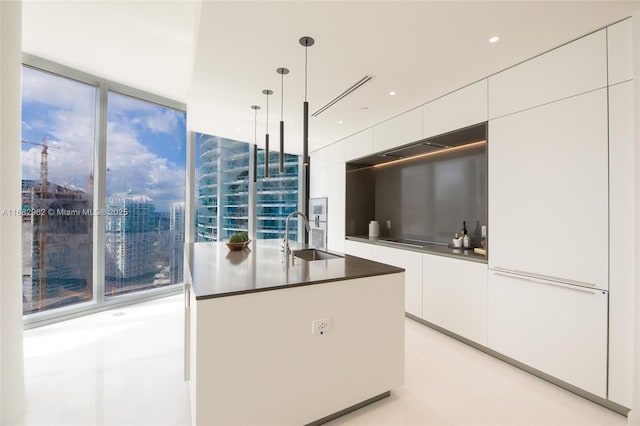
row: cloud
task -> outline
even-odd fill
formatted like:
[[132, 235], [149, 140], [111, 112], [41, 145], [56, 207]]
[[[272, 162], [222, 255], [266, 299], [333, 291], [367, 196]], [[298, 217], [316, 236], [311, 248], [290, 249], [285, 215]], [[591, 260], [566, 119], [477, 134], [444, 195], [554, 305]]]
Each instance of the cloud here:
[[139, 126], [144, 129], [153, 133], [163, 133], [170, 134], [176, 131], [180, 123], [184, 121], [184, 113], [165, 107], [154, 104], [132, 97], [113, 92], [109, 94], [109, 112], [111, 117], [118, 117], [118, 121], [129, 122], [131, 126]]
[[60, 78], [48, 73], [27, 67], [22, 67], [22, 101], [28, 103], [38, 103], [47, 105], [72, 111], [94, 111], [96, 103], [97, 89], [93, 86], [75, 80], [64, 78]]
[[130, 192], [146, 195], [153, 199], [157, 210], [166, 211], [172, 202], [183, 201], [184, 195], [185, 169], [180, 167], [150, 151], [147, 147], [138, 141], [136, 129], [125, 123], [117, 121], [109, 121], [108, 127], [107, 166], [107, 190], [108, 194], [119, 192]]
[[[172, 135], [184, 142], [184, 114], [174, 110], [115, 93], [109, 93], [109, 121], [107, 125], [107, 197], [113, 193], [130, 191], [148, 196], [153, 199], [158, 211], [168, 211], [171, 202], [184, 200], [185, 169], [175, 164], [160, 154], [168, 138], [157, 140], [149, 135]], [[23, 109], [25, 113], [22, 125], [24, 134], [34, 135], [34, 142], [40, 142], [42, 135], [48, 134], [48, 175], [51, 182], [62, 184], [71, 184], [86, 189], [87, 179], [93, 169], [94, 144], [96, 128], [94, 95], [74, 82], [29, 69], [24, 67], [23, 90]], [[23, 145], [22, 166], [23, 179], [40, 179], [41, 146]]]

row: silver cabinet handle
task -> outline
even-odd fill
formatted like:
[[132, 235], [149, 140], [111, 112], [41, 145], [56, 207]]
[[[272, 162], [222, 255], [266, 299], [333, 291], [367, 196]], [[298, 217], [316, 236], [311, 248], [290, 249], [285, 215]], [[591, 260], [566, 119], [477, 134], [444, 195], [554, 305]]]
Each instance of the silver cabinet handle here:
[[501, 267], [493, 267], [492, 269], [503, 272], [530, 276], [546, 280], [558, 281], [571, 284], [580, 286], [597, 287], [596, 284], [592, 283], [575, 280], [559, 277], [551, 276], [519, 270], [503, 268]]
[[585, 288], [549, 281], [543, 281], [539, 279], [527, 277], [520, 275], [515, 275], [504, 272], [494, 271], [492, 272], [496, 275], [503, 276], [531, 282], [536, 284], [540, 284], [549, 286], [562, 288], [567, 290], [574, 291], [596, 295], [600, 291], [604, 293], [604, 290], [593, 290]]

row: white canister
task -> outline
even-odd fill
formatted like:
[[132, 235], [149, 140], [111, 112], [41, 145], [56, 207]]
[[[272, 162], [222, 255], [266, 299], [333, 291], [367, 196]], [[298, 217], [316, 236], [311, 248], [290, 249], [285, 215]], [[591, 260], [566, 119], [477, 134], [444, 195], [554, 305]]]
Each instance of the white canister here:
[[378, 222], [374, 220], [369, 223], [369, 238], [378, 238], [380, 235], [380, 227]]

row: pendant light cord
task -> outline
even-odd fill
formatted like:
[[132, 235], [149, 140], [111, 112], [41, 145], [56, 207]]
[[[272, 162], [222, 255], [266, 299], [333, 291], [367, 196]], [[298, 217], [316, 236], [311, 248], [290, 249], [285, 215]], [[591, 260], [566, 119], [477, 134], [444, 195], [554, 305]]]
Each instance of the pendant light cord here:
[[307, 60], [307, 55], [308, 47], [309, 46], [305, 45], [305, 103], [307, 100]]
[[283, 121], [283, 102], [284, 97], [283, 93], [284, 93], [283, 85], [284, 73], [282, 73], [281, 76], [281, 121]]
[[254, 115], [254, 144], [258, 145], [257, 144], [257, 109], [258, 108], [254, 109], [255, 114]]
[[269, 94], [266, 94], [266, 131], [267, 135], [269, 132], [268, 133], [269, 116], [269, 101], [268, 103]]

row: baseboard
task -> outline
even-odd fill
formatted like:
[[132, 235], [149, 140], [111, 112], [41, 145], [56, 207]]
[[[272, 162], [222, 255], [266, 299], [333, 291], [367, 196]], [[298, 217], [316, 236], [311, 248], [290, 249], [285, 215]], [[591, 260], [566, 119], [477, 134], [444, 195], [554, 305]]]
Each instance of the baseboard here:
[[[470, 346], [516, 367], [524, 371], [582, 397], [624, 416], [629, 416], [630, 409], [621, 405], [593, 394], [543, 372], [502, 354], [496, 351], [468, 339], [439, 326], [408, 313], [404, 313], [406, 317], [455, 339]], [[640, 423], [628, 423], [631, 425], [640, 426]]]

